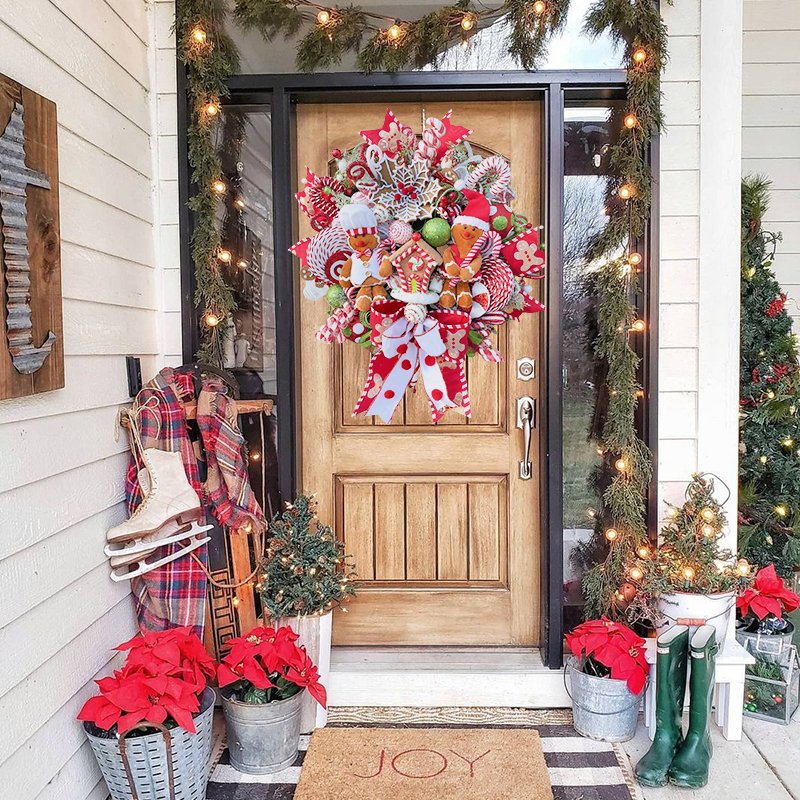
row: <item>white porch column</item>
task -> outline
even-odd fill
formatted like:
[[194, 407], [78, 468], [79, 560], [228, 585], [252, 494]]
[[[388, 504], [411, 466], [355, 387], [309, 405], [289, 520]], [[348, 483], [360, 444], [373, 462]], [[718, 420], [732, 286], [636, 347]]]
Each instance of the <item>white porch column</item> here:
[[700, 212], [698, 400], [697, 461], [699, 470], [717, 473], [728, 485], [732, 494], [726, 507], [731, 527], [722, 544], [736, 550], [737, 522], [739, 369], [741, 127], [743, 2], [739, 0], [702, 0], [700, 11]]

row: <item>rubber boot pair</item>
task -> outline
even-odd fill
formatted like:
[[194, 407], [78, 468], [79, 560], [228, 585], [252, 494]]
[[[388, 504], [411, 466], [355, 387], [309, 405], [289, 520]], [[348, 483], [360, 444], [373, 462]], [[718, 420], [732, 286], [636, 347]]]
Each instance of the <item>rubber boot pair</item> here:
[[[652, 746], [636, 765], [635, 776], [640, 784], [654, 787], [663, 786], [669, 783], [686, 788], [701, 788], [707, 784], [712, 748], [709, 728], [714, 687], [715, 660], [717, 649], [714, 627], [707, 625], [699, 627], [689, 641], [689, 630], [686, 626], [676, 625], [658, 639], [656, 666], [656, 730]], [[689, 728], [684, 739], [682, 729], [682, 716], [687, 674], [687, 655], [691, 655]]]

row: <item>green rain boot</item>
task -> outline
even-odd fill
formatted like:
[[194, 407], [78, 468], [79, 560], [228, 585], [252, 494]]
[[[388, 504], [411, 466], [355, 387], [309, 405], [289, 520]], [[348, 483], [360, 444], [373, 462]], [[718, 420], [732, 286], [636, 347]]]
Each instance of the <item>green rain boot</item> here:
[[650, 748], [637, 764], [634, 772], [638, 782], [644, 786], [659, 787], [667, 784], [669, 767], [683, 739], [681, 725], [682, 710], [685, 693], [687, 669], [688, 627], [681, 625], [676, 625], [657, 639], [656, 678], [656, 730], [653, 742]]
[[690, 685], [690, 715], [689, 727], [684, 743], [675, 757], [669, 770], [669, 780], [674, 785], [691, 788], [701, 788], [707, 784], [712, 747], [709, 729], [714, 685], [715, 659], [718, 648], [715, 639], [715, 630], [713, 626], [703, 625], [693, 635], [690, 646], [691, 662]]

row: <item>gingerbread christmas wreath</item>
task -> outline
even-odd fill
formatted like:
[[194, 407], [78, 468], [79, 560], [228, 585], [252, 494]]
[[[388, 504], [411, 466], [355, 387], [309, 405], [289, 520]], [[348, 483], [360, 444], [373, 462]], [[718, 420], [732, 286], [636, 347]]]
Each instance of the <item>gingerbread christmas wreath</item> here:
[[372, 349], [367, 379], [353, 414], [376, 415], [388, 423], [408, 388], [415, 390], [421, 379], [434, 422], [450, 407], [470, 415], [465, 360], [475, 355], [496, 363], [502, 359], [489, 337], [496, 327], [524, 313], [543, 311], [529, 279], [543, 278], [545, 260], [537, 229], [509, 205], [514, 198], [509, 162], [495, 154], [484, 158], [474, 153], [468, 139], [472, 131], [451, 122], [451, 111], [441, 119], [428, 118], [420, 138], [388, 109], [381, 129], [360, 131], [363, 143], [345, 153], [333, 150], [337, 168], [334, 176], [316, 175], [309, 168], [297, 201], [317, 233], [290, 248], [300, 262], [306, 298], [328, 302], [329, 319], [316, 335], [321, 341], [343, 343], [345, 339]]

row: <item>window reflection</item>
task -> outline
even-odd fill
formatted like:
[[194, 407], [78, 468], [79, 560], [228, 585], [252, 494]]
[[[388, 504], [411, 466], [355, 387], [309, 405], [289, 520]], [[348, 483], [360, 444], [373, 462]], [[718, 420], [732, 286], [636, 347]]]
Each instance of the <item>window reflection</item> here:
[[584, 257], [589, 242], [604, 227], [608, 219], [605, 209], [607, 162], [610, 128], [608, 107], [567, 107], [565, 111], [564, 239], [563, 350], [563, 496], [564, 522], [564, 626], [568, 631], [581, 620], [583, 602], [581, 582], [583, 572], [593, 558], [581, 547], [593, 537], [594, 511], [600, 506], [592, 477], [601, 460], [588, 436], [593, 421], [595, 393], [595, 363], [592, 352], [592, 297], [587, 288], [586, 277], [594, 267]]
[[223, 360], [225, 368], [233, 372], [239, 382], [242, 398], [261, 398], [276, 395], [275, 299], [274, 281], [271, 143], [271, 116], [268, 109], [227, 106], [224, 112], [224, 122], [220, 129], [219, 149], [226, 190], [220, 213], [221, 246], [231, 254], [225, 263], [220, 265], [233, 289], [237, 309], [227, 323]]

